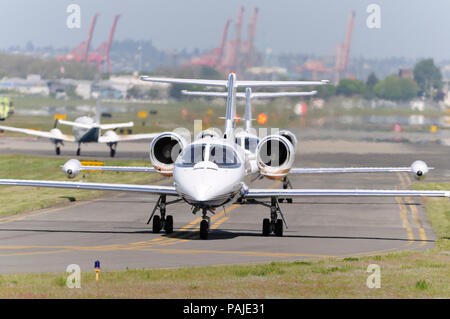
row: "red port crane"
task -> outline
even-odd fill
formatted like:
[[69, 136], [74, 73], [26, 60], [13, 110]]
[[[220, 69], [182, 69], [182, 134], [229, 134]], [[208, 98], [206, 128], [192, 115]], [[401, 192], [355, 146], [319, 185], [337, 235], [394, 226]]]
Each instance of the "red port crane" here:
[[348, 68], [350, 53], [352, 39], [352, 35], [354, 26], [355, 13], [356, 12], [352, 11], [348, 20], [347, 23], [345, 39], [343, 44], [338, 45], [338, 49], [336, 69], [343, 71], [346, 77], [349, 76], [348, 72]]
[[86, 40], [82, 42], [76, 47], [71, 50], [68, 54], [61, 56], [57, 56], [57, 61], [61, 61], [66, 62], [70, 61], [83, 62], [87, 62], [87, 59], [90, 45], [95, 27], [96, 22], [97, 18], [99, 15], [99, 13], [96, 13], [93, 18], [90, 26], [87, 40]]
[[110, 30], [109, 36], [107, 42], [103, 42], [98, 48], [93, 51], [89, 53], [87, 60], [88, 63], [95, 63], [100, 73], [102, 70], [102, 66], [105, 61], [107, 65], [107, 69], [108, 73], [112, 73], [111, 72], [110, 50], [112, 43], [116, 27], [120, 14], [119, 14], [114, 17], [113, 24]]
[[330, 75], [334, 73], [334, 82], [338, 84], [341, 72], [343, 72], [346, 77], [349, 77], [348, 71], [348, 67], [349, 61], [353, 30], [354, 26], [355, 13], [353, 10], [350, 14], [349, 20], [347, 21], [346, 32], [345, 36], [344, 43], [339, 43], [336, 47], [336, 58], [334, 66], [326, 67], [326, 62], [319, 60], [308, 60], [301, 66], [297, 67], [297, 71], [300, 72], [307, 71], [311, 72], [313, 80], [316, 80], [318, 73], [326, 74]]
[[258, 13], [258, 8], [253, 8], [250, 20], [248, 26], [248, 30], [247, 39], [242, 45], [243, 56], [242, 63], [243, 68], [246, 69], [250, 67], [251, 66], [254, 59], [254, 41], [256, 32], [256, 28]]
[[193, 65], [205, 65], [211, 67], [216, 67], [221, 63], [226, 43], [229, 26], [231, 22], [231, 19], [227, 19], [223, 32], [220, 46], [208, 52], [204, 55], [202, 57], [196, 58], [191, 59], [190, 64]]

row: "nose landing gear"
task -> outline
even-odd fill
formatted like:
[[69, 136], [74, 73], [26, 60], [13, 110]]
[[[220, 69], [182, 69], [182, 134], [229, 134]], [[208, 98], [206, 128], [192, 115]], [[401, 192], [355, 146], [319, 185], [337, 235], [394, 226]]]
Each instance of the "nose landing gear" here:
[[200, 238], [204, 240], [208, 239], [208, 236], [210, 228], [210, 219], [207, 215], [207, 209], [203, 209], [202, 213], [203, 215], [202, 217], [203, 219], [200, 224]]

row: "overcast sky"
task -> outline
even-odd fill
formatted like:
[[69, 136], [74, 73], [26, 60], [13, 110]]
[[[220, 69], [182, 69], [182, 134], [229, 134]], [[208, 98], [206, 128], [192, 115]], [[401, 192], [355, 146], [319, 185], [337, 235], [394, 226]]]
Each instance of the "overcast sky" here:
[[[100, 13], [93, 41], [95, 46], [107, 38], [114, 14], [122, 14], [116, 32], [116, 39], [151, 39], [157, 48], [175, 50], [199, 48], [206, 49], [218, 46], [226, 18], [236, 19], [239, 6], [245, 6], [243, 36], [246, 36], [246, 26], [252, 8], [256, 6], [260, 9], [255, 45], [261, 50], [271, 47], [274, 53], [287, 52], [326, 54], [331, 53], [336, 44], [344, 41], [345, 27], [350, 11], [355, 10], [356, 16], [351, 56], [380, 57], [402, 56], [415, 58], [420, 57], [433, 57], [438, 60], [450, 59], [450, 0], [371, 0], [233, 0], [92, 0], [0, 0], [0, 49], [15, 45], [22, 45], [31, 40], [35, 45], [74, 46], [86, 38], [91, 20], [95, 11]], [[79, 4], [81, 8], [81, 29], [66, 28], [66, 7], [72, 3]], [[381, 29], [370, 29], [366, 26], [367, 6], [372, 3], [379, 4], [381, 8]]]

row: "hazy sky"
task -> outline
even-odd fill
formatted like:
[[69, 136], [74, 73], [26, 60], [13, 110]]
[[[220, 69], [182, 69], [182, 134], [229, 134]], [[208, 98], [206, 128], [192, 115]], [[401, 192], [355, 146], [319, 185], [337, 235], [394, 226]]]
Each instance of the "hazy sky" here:
[[[236, 18], [239, 6], [245, 6], [243, 36], [246, 37], [246, 27], [252, 7], [256, 6], [260, 8], [257, 32], [255, 42], [260, 50], [270, 47], [275, 52], [290, 52], [323, 54], [331, 53], [336, 44], [344, 40], [345, 28], [350, 11], [355, 10], [356, 16], [352, 50], [352, 56], [381, 57], [399, 56], [414, 57], [433, 57], [439, 60], [450, 58], [450, 0], [371, 0], [260, 0], [125, 0], [0, 0], [0, 49], [14, 45], [23, 45], [30, 40], [36, 45], [74, 46], [86, 38], [90, 22], [95, 11], [100, 13], [94, 36], [94, 46], [106, 39], [114, 14], [122, 13], [116, 32], [116, 39], [151, 39], [157, 48], [164, 49], [206, 49], [218, 46], [226, 18]], [[70, 3], [80, 4], [81, 8], [81, 29], [67, 29], [66, 24], [67, 14], [66, 9]], [[370, 29], [366, 26], [367, 6], [372, 3], [379, 4], [381, 8], [381, 29]]]

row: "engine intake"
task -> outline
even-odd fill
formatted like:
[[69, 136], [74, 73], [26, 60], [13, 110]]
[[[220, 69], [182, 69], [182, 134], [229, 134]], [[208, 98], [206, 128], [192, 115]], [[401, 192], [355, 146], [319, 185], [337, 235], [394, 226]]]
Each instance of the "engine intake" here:
[[172, 176], [173, 174], [174, 164], [178, 156], [183, 149], [186, 145], [184, 138], [177, 134], [172, 132], [165, 132], [154, 138], [150, 146], [150, 159], [154, 168], [161, 174], [165, 176]]
[[295, 135], [290, 131], [286, 130], [283, 130], [279, 132], [279, 136], [280, 135], [284, 137], [289, 140], [289, 141], [294, 147], [295, 148], [298, 142], [298, 141]]
[[291, 142], [286, 138], [280, 135], [272, 135], [264, 138], [259, 142], [256, 151], [256, 162], [261, 174], [269, 178], [276, 179], [280, 179], [287, 175], [293, 164], [295, 151]]

